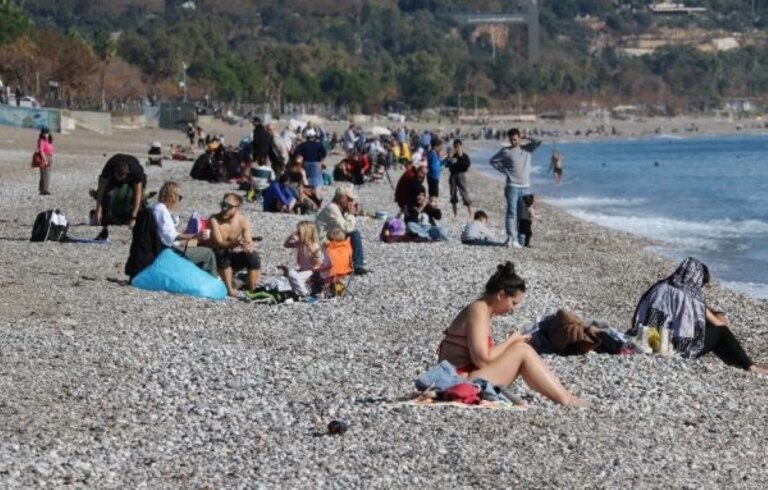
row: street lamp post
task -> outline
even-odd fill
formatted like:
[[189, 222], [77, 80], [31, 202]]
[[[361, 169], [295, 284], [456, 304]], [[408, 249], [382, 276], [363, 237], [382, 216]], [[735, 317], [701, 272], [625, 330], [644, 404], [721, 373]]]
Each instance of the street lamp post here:
[[188, 67], [185, 61], [182, 63], [183, 77], [183, 99], [186, 103], [187, 99], [187, 84], [186, 71]]

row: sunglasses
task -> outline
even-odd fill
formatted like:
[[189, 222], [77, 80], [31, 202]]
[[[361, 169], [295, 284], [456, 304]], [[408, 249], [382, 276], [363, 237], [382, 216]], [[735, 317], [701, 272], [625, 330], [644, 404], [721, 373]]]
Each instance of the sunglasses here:
[[240, 206], [234, 205], [233, 205], [224, 201], [223, 200], [220, 204], [221, 209], [226, 211], [227, 210], [234, 208], [238, 208]]

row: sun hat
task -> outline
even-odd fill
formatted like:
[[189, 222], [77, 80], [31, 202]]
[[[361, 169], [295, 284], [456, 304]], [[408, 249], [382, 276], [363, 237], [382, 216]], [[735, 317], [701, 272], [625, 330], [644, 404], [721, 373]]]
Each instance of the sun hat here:
[[352, 185], [342, 185], [336, 189], [335, 193], [335, 197], [337, 198], [345, 196], [352, 200], [357, 201], [358, 197]]

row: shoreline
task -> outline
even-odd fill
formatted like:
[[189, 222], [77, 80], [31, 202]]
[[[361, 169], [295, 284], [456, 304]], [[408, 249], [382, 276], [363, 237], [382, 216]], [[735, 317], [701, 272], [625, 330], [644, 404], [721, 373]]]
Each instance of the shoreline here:
[[[564, 306], [585, 318], [599, 318], [624, 331], [638, 299], [651, 284], [672, 272], [676, 263], [645, 251], [650, 241], [583, 221], [545, 203], [534, 229], [533, 248], [520, 250], [464, 246], [457, 242], [467, 211], [454, 218], [447, 204], [447, 178], [440, 179], [445, 225], [453, 240], [435, 244], [383, 244], [377, 239], [382, 220], [359, 219], [370, 275], [355, 277], [344, 297], [317, 303], [268, 306], [233, 300], [215, 302], [138, 290], [108, 281], [121, 277], [131, 236], [127, 228], [112, 227], [110, 246], [27, 242], [37, 212], [59, 206], [73, 223], [79, 223], [91, 204], [85, 192], [94, 185], [107, 151], [146, 152], [146, 136], [168, 143], [183, 137], [171, 132], [131, 133], [99, 138], [85, 132], [58, 138], [51, 198], [36, 195], [37, 172], [29, 168], [28, 149], [37, 132], [7, 132], [0, 128], [0, 203], [7, 212], [0, 225], [3, 294], [0, 298], [0, 334], [3, 338], [0, 407], [7, 435], [0, 444], [0, 482], [6, 487], [72, 484], [97, 487], [177, 486], [354, 487], [508, 487], [511, 480], [523, 487], [617, 487], [631, 480], [643, 487], [732, 486], [767, 487], [768, 475], [760, 471], [768, 432], [754, 429], [768, 414], [768, 379], [747, 375], [710, 356], [697, 362], [653, 356], [584, 356], [544, 358], [568, 389], [593, 403], [588, 410], [568, 410], [536, 397], [527, 411], [485, 411], [402, 406], [398, 400], [412, 390], [415, 377], [434, 362], [442, 331], [461, 308], [477, 296], [498, 263], [512, 259], [529, 289], [517, 313], [493, 320], [494, 339], [501, 340], [513, 325], [522, 325]], [[706, 293], [712, 305], [729, 313], [735, 333], [756, 362], [768, 360], [768, 305], [714, 284]], [[184, 195], [181, 223], [195, 210], [208, 214], [231, 185], [190, 181], [191, 162], [167, 162], [148, 170], [149, 191], [171, 178], [181, 183]], [[262, 213], [256, 206], [243, 207], [253, 221], [265, 274], [275, 274], [277, 264], [295, 264], [295, 255], [281, 246], [302, 217]], [[472, 171], [468, 178], [471, 197], [489, 214], [491, 229], [503, 234], [503, 185]], [[393, 191], [384, 183], [363, 186], [359, 192], [365, 210], [394, 210]], [[350, 424], [344, 436], [325, 436], [327, 423], [337, 418]], [[99, 227], [71, 226], [70, 235], [94, 237]], [[513, 391], [524, 396], [531, 391], [518, 381]], [[573, 455], [591, 454], [574, 466]]]
[[[545, 186], [541, 188], [542, 181], [545, 177], [547, 165], [539, 154], [535, 172], [532, 176], [531, 190], [535, 189], [541, 197], [541, 201], [559, 209], [575, 219], [582, 220], [614, 231], [625, 232], [649, 242], [647, 246], [649, 252], [671, 260], [680, 260], [686, 256], [704, 254], [706, 259], [706, 252], [689, 250], [662, 236], [654, 236], [646, 230], [622, 226], [617, 223], [605, 222], [584, 209], [579, 208], [571, 210], [565, 202], [557, 202], [563, 199], [568, 201], [589, 195], [598, 199], [618, 199], [620, 196], [606, 194], [597, 196], [584, 189], [577, 195], [560, 196], [552, 195], [560, 187]], [[768, 282], [743, 280], [733, 276], [723, 280], [733, 291], [745, 294], [754, 299], [763, 300], [768, 299]], [[623, 137], [597, 139], [590, 141], [579, 141], [544, 138], [544, 146], [556, 147], [560, 143], [628, 143], [636, 141], [652, 141], [657, 138], [667, 139], [669, 135], [633, 138]], [[690, 134], [673, 137], [676, 140], [694, 140], [700, 138], [712, 139], [768, 136], [763, 133], [745, 133], [714, 134]], [[484, 155], [502, 146], [503, 142], [472, 142], [467, 150], [476, 159], [478, 153]], [[503, 186], [504, 177], [487, 165], [481, 158], [478, 165], [472, 170]], [[721, 268], [728, 269], [728, 262], [719, 263]], [[673, 216], [667, 216], [659, 219], [678, 219]], [[608, 213], [600, 216], [619, 216]]]

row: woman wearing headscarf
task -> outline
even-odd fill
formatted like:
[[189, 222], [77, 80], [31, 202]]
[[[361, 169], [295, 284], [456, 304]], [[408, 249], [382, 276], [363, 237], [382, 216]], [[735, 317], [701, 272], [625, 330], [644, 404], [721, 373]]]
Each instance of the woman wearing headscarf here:
[[699, 358], [711, 351], [727, 364], [752, 372], [768, 374], [768, 368], [754, 363], [746, 353], [729, 328], [730, 323], [723, 313], [714, 311], [706, 306], [702, 288], [710, 282], [710, 275], [708, 267], [697, 259], [689, 257], [682, 262], [672, 275], [658, 282], [642, 295], [633, 317], [633, 325], [627, 334], [636, 335], [640, 325], [669, 329], [671, 342], [677, 352], [686, 358]]

